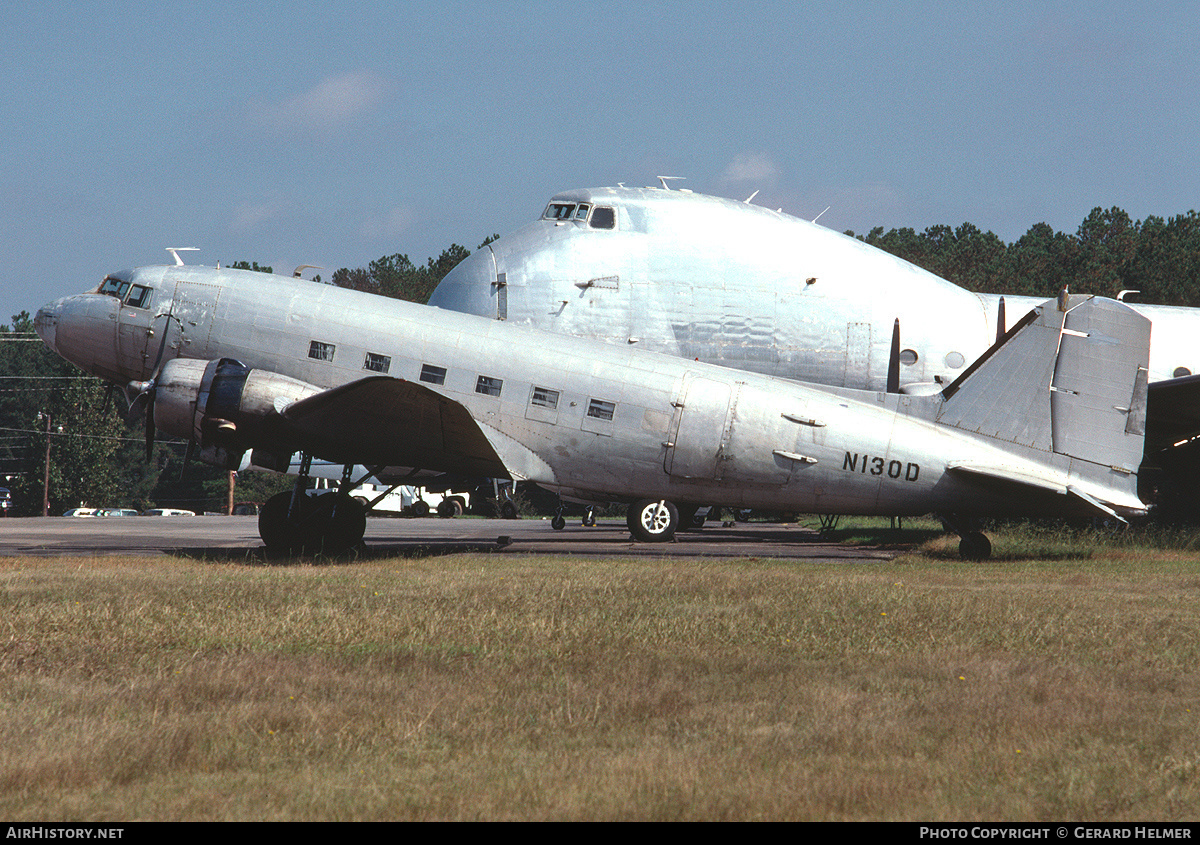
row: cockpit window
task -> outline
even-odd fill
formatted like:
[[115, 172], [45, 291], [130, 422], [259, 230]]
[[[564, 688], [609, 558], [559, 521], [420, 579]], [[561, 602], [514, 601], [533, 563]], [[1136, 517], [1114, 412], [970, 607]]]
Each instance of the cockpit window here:
[[584, 203], [579, 205], [575, 213], [574, 218], [575, 220], [582, 221], [586, 220], [591, 207], [589, 204]]
[[150, 302], [150, 296], [152, 289], [141, 285], [132, 285], [125, 303], [128, 307], [144, 308], [148, 306]]
[[130, 286], [130, 282], [111, 276], [104, 280], [98, 292], [104, 295], [113, 296], [123, 300]]
[[575, 203], [559, 203], [551, 202], [544, 213], [543, 218], [551, 220], [569, 220], [573, 218], [577, 207]]
[[600, 229], [614, 229], [616, 225], [615, 209], [611, 207], [596, 207], [592, 213], [590, 221], [591, 228]]

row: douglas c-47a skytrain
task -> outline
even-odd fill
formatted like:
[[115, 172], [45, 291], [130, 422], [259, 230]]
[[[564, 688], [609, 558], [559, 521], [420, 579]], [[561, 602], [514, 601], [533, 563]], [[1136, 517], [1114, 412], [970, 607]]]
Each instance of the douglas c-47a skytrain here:
[[389, 484], [440, 474], [529, 480], [577, 501], [627, 501], [629, 530], [642, 541], [669, 540], [679, 523], [679, 509], [704, 504], [817, 513], [906, 515], [938, 512], [960, 533], [965, 557], [987, 557], [990, 544], [971, 526], [974, 516], [998, 514], [1092, 514], [1124, 518], [1145, 513], [1135, 489], [1143, 450], [1150, 323], [1123, 303], [1091, 297], [1063, 297], [1030, 310], [999, 342], [937, 391], [924, 396], [806, 384], [761, 373], [735, 370], [625, 344], [615, 345], [263, 273], [192, 266], [157, 266], [113, 273], [91, 292], [62, 298], [39, 309], [34, 326], [47, 345], [84, 370], [120, 387], [147, 414], [149, 439], [156, 428], [189, 440], [206, 463], [235, 468], [248, 450], [255, 465], [284, 470], [295, 453], [346, 465], [341, 493], [311, 497], [298, 490], [269, 500], [260, 516], [261, 537], [270, 550], [336, 550], [362, 542], [365, 509], [345, 492], [358, 483], [349, 468], [360, 464]]

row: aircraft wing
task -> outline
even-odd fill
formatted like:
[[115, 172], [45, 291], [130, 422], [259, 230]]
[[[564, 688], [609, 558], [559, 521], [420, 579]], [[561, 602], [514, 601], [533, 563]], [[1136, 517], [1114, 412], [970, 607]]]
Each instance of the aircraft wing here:
[[1148, 455], [1200, 434], [1200, 375], [1191, 375], [1184, 377], [1154, 382], [1148, 385], [1146, 451]]
[[341, 463], [425, 468], [471, 477], [510, 478], [510, 474], [485, 433], [464, 406], [421, 385], [400, 379], [377, 375], [324, 391], [290, 404], [281, 411], [291, 437], [301, 449], [321, 458]]

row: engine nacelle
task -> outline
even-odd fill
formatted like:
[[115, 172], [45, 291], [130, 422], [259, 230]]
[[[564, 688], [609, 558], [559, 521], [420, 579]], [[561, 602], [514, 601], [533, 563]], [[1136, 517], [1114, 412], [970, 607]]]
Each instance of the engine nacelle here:
[[200, 447], [198, 455], [201, 461], [230, 469], [236, 469], [245, 450], [254, 446], [272, 455], [285, 470], [294, 448], [288, 445], [278, 412], [293, 402], [320, 392], [321, 388], [274, 372], [252, 369], [233, 359], [224, 358], [210, 361], [177, 358], [167, 362], [156, 381], [154, 405], [154, 424], [160, 430], [195, 441]]

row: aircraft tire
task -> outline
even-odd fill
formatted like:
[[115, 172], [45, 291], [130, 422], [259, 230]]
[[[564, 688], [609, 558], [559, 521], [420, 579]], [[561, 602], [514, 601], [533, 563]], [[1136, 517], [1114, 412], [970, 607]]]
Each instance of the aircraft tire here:
[[271, 497], [264, 505], [259, 514], [259, 533], [270, 555], [320, 554], [339, 554], [359, 544], [365, 534], [366, 510], [358, 501], [344, 494], [327, 494], [317, 497], [301, 496], [298, 502], [298, 512], [289, 520], [288, 515], [292, 493], [284, 492]]
[[516, 505], [510, 501], [503, 501], [500, 506], [500, 514], [503, 519], [515, 519], [519, 518], [519, 512]]
[[[290, 553], [297, 540], [295, 525], [288, 520], [288, 513], [292, 492], [281, 492], [269, 498], [259, 511], [258, 525], [260, 537], [271, 555], [285, 555]], [[302, 500], [307, 500], [308, 496], [301, 496]]]
[[564, 530], [566, 523], [565, 518], [560, 514], [554, 516], [551, 520], [551, 527], [555, 530]]
[[642, 542], [669, 542], [673, 537], [680, 524], [679, 513], [674, 504], [665, 500], [643, 499], [632, 504], [627, 513], [627, 525], [633, 537]]
[[327, 494], [316, 498], [314, 505], [307, 521], [307, 530], [303, 531], [305, 551], [339, 554], [352, 548], [360, 543], [365, 533], [366, 521], [366, 509], [356, 499], [344, 494]]
[[423, 500], [416, 500], [411, 507], [413, 516], [420, 518], [429, 516], [430, 511], [429, 504]]
[[969, 561], [983, 561], [990, 558], [992, 549], [989, 539], [983, 534], [979, 532], [965, 534], [960, 541], [959, 548], [960, 558]]
[[463, 508], [457, 499], [444, 499], [437, 507], [437, 512], [440, 517], [447, 518], [454, 518], [460, 516], [463, 512]]

